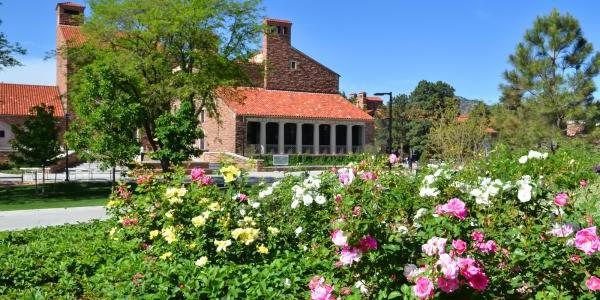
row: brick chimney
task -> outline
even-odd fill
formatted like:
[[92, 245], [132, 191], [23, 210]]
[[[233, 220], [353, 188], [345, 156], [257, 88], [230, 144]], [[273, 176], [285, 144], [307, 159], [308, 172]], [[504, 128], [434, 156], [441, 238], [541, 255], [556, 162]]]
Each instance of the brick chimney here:
[[357, 94], [356, 102], [355, 105], [359, 108], [364, 110], [365, 108], [366, 110], [367, 103], [367, 99], [366, 92], [362, 91]]
[[291, 64], [289, 54], [291, 51], [291, 29], [292, 25], [291, 21], [265, 18], [263, 22], [265, 28], [263, 34], [262, 56], [265, 62], [264, 83], [264, 88], [269, 89], [282, 89], [285, 85], [280, 84], [279, 82], [282, 76], [284, 76]]
[[85, 6], [78, 3], [70, 2], [63, 2], [57, 4], [56, 9], [57, 19], [58, 25], [68, 25], [77, 26], [82, 25], [83, 21]]

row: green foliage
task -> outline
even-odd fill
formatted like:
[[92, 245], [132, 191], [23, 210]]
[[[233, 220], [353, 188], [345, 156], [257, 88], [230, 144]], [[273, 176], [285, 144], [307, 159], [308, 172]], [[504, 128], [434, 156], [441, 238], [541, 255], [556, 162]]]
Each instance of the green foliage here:
[[16, 125], [12, 125], [12, 130], [15, 136], [11, 143], [12, 147], [18, 152], [13, 158], [16, 163], [31, 166], [40, 166], [44, 168], [56, 162], [61, 151], [58, 138], [59, 134], [58, 119], [54, 116], [55, 108], [52, 106], [41, 105], [30, 108], [30, 114], [25, 120], [22, 126]]
[[139, 123], [142, 110], [139, 103], [131, 94], [123, 91], [129, 87], [140, 85], [139, 81], [131, 71], [113, 68], [114, 64], [121, 63], [116, 59], [107, 54], [96, 59], [95, 63], [83, 67], [73, 81], [75, 83], [71, 92], [70, 102], [74, 109], [77, 116], [66, 135], [70, 147], [78, 152], [82, 159], [100, 161], [102, 167], [107, 168], [126, 164], [139, 153], [140, 143], [135, 139], [134, 130]]
[[600, 71], [600, 52], [594, 52], [592, 45], [585, 38], [578, 21], [568, 13], [561, 15], [557, 10], [553, 10], [549, 15], [539, 17], [534, 21], [533, 28], [526, 31], [523, 42], [519, 43], [514, 54], [510, 55], [509, 60], [514, 69], [503, 72], [506, 83], [501, 85], [503, 94], [501, 101], [510, 109], [515, 109], [522, 106], [530, 106], [529, 110], [537, 111], [547, 124], [553, 126], [557, 129], [563, 129], [567, 120], [587, 120], [592, 124], [597, 117], [596, 105], [593, 101], [593, 93], [596, 89], [593, 79]]
[[167, 112], [157, 118], [156, 123], [155, 139], [163, 145], [159, 150], [154, 152], [152, 156], [157, 159], [178, 165], [193, 155], [197, 155], [198, 151], [194, 146], [194, 142], [204, 136], [202, 131], [199, 127], [199, 122], [195, 115], [195, 110], [191, 101], [183, 101], [174, 113]]
[[[210, 117], [218, 117], [215, 100], [219, 88], [237, 86], [249, 81], [239, 61], [245, 61], [249, 56], [260, 29], [258, 18], [258, 1], [208, 0], [199, 1], [131, 0], [120, 1], [108, 0], [93, 0], [88, 2], [93, 13], [82, 28], [86, 35], [86, 41], [83, 45], [62, 49], [60, 54], [68, 56], [74, 75], [69, 77], [72, 94], [70, 97], [80, 97], [79, 93], [100, 95], [102, 87], [76, 88], [79, 83], [85, 84], [87, 73], [79, 71], [89, 65], [92, 71], [99, 67], [108, 68], [104, 73], [125, 76], [123, 82], [112, 82], [113, 93], [120, 97], [114, 103], [124, 112], [132, 113], [131, 118], [144, 133], [153, 151], [160, 151], [163, 169], [168, 169], [168, 159], [180, 161], [180, 145], [167, 145], [172, 139], [157, 139], [158, 130], [163, 136], [172, 133], [172, 128], [158, 129], [159, 123], [170, 127], [169, 114], [177, 102], [193, 102], [194, 113], [184, 115], [196, 119], [202, 110]], [[76, 108], [78, 114], [91, 115], [98, 113], [94, 110], [88, 111], [82, 108]], [[196, 135], [197, 129], [188, 126], [186, 136]], [[118, 157], [123, 159], [130, 154], [128, 142], [125, 151], [118, 152], [128, 154]], [[91, 119], [83, 115], [81, 119]], [[107, 115], [100, 119], [110, 119]], [[132, 109], [139, 111], [134, 115]]]

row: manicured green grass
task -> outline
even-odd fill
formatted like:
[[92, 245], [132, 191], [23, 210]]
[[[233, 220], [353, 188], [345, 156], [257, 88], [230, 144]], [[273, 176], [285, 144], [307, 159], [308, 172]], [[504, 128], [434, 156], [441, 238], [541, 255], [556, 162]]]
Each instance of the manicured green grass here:
[[41, 185], [38, 185], [37, 190], [35, 185], [17, 186], [0, 186], [0, 211], [28, 209], [73, 207], [103, 205], [105, 204], [111, 191], [111, 184], [102, 182], [63, 182], [54, 184], [46, 184], [45, 189], [45, 193], [41, 195]]

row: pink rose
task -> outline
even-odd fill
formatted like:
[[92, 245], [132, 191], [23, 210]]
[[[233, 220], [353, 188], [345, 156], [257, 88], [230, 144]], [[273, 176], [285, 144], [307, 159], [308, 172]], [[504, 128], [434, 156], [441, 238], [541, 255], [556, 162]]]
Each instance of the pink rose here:
[[359, 243], [360, 244], [359, 246], [362, 251], [365, 252], [369, 250], [373, 250], [377, 249], [378, 245], [377, 242], [372, 236], [368, 235], [361, 239]]
[[473, 241], [477, 241], [482, 242], [485, 236], [483, 232], [479, 231], [473, 231], [471, 236]]
[[341, 202], [343, 198], [341, 194], [337, 194], [335, 197], [335, 202], [339, 203]]
[[585, 283], [587, 287], [590, 291], [596, 291], [600, 290], [600, 280], [599, 278], [595, 276], [591, 276]]
[[432, 238], [428, 240], [426, 244], [422, 245], [422, 251], [428, 255], [428, 256], [432, 256], [435, 254], [440, 254], [445, 253], [445, 248], [447, 240], [447, 239], [443, 238], [433, 237]]
[[311, 300], [327, 300], [336, 299], [332, 296], [333, 286], [331, 285], [320, 285], [315, 288], [315, 289], [311, 290]]
[[205, 175], [205, 171], [203, 169], [199, 168], [193, 168], [191, 172], [191, 177], [192, 181], [196, 182], [197, 181], [201, 180]]
[[555, 204], [560, 207], [565, 206], [567, 203], [568, 198], [569, 198], [567, 194], [565, 193], [560, 193], [556, 195], [554, 199], [554, 204]]
[[360, 261], [361, 255], [360, 249], [354, 248], [345, 247], [341, 252], [340, 258], [340, 262], [344, 265], [351, 265], [355, 262], [356, 262]]
[[209, 185], [213, 184], [213, 179], [211, 177], [207, 176], [206, 176], [201, 179], [201, 184], [204, 185]]
[[373, 180], [377, 179], [377, 175], [375, 173], [371, 172], [365, 172], [361, 175], [361, 179], [364, 180]]
[[240, 202], [244, 202], [248, 201], [248, 196], [245, 194], [242, 193], [238, 194], [238, 199]]
[[453, 240], [452, 245], [452, 247], [457, 251], [455, 252], [459, 255], [462, 255], [466, 250], [467, 246], [466, 242], [463, 241], [459, 239], [460, 240]]
[[318, 286], [324, 283], [325, 280], [324, 277], [320, 276], [314, 276], [310, 281], [308, 285], [311, 290], [313, 290]]
[[570, 257], [570, 261], [574, 263], [579, 263], [581, 261], [581, 257], [578, 255], [573, 255]]
[[482, 291], [486, 289], [489, 282], [489, 280], [485, 274], [486, 273], [480, 272], [468, 278], [468, 284], [474, 289], [480, 291]]
[[451, 215], [456, 217], [462, 220], [464, 220], [467, 215], [467, 210], [464, 202], [457, 198], [450, 199], [446, 204], [436, 206], [436, 214], [441, 215]]
[[361, 207], [359, 206], [355, 206], [353, 209], [352, 214], [353, 216], [358, 217], [361, 215]]
[[575, 238], [575, 247], [581, 250], [588, 255], [590, 255], [600, 250], [600, 241], [596, 233], [596, 227], [595, 226], [584, 229], [577, 232]]
[[434, 293], [434, 286], [432, 282], [426, 277], [420, 277], [415, 281], [415, 285], [413, 287], [413, 291], [418, 298], [423, 299], [433, 297]]
[[587, 180], [583, 179], [579, 182], [581, 188], [585, 188], [588, 184]]
[[393, 165], [394, 164], [398, 163], [400, 160], [396, 155], [392, 153], [392, 154], [389, 155], [389, 163]]
[[485, 242], [478, 242], [476, 245], [476, 246], [480, 252], [485, 253], [495, 253], [497, 250], [497, 246], [494, 240], [489, 240], [484, 243]]
[[337, 246], [342, 247], [348, 246], [347, 245], [347, 237], [345, 236], [344, 235], [342, 230], [338, 229], [332, 232], [331, 237], [332, 242]]
[[350, 288], [346, 287], [345, 287], [340, 290], [340, 295], [348, 296], [352, 294], [352, 290]]
[[441, 254], [439, 259], [436, 263], [436, 266], [439, 266], [442, 273], [443, 273], [445, 278], [450, 279], [456, 279], [458, 276], [459, 271], [459, 267], [456, 261], [452, 259], [449, 255], [444, 253], [445, 254]]
[[565, 224], [561, 225], [555, 224], [552, 230], [548, 232], [553, 236], [558, 237], [566, 237], [570, 236], [573, 232], [574, 231], [573, 226], [572, 224]]
[[443, 277], [439, 277], [437, 282], [439, 287], [443, 292], [447, 293], [451, 293], [455, 291], [459, 288], [459, 283], [458, 279], [448, 279]]

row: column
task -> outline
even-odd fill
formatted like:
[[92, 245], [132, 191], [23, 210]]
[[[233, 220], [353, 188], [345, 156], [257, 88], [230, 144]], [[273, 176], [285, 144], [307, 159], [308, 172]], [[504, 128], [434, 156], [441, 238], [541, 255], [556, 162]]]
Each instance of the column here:
[[346, 145], [347, 149], [346, 153], [350, 154], [351, 152], [352, 154], [352, 126], [353, 125], [350, 124], [346, 125]]
[[360, 135], [361, 141], [361, 152], [364, 152], [364, 149], [366, 141], [366, 125], [362, 125], [361, 127], [360, 125], [361, 131], [361, 137]]
[[336, 124], [330, 124], [330, 149], [331, 154], [336, 154], [336, 149], [337, 145], [336, 138]]
[[264, 155], [266, 152], [266, 121], [260, 121], [260, 128], [259, 132], [260, 138], [259, 137], [260, 143], [260, 153]]
[[296, 123], [296, 146], [297, 154], [302, 154], [302, 123]]
[[284, 128], [285, 122], [281, 121], [278, 124], [278, 153], [281, 154], [285, 154], [284, 147]]
[[319, 125], [318, 123], [314, 123], [313, 126], [313, 154], [319, 154], [319, 149], [320, 145], [319, 144], [320, 140], [319, 133]]

